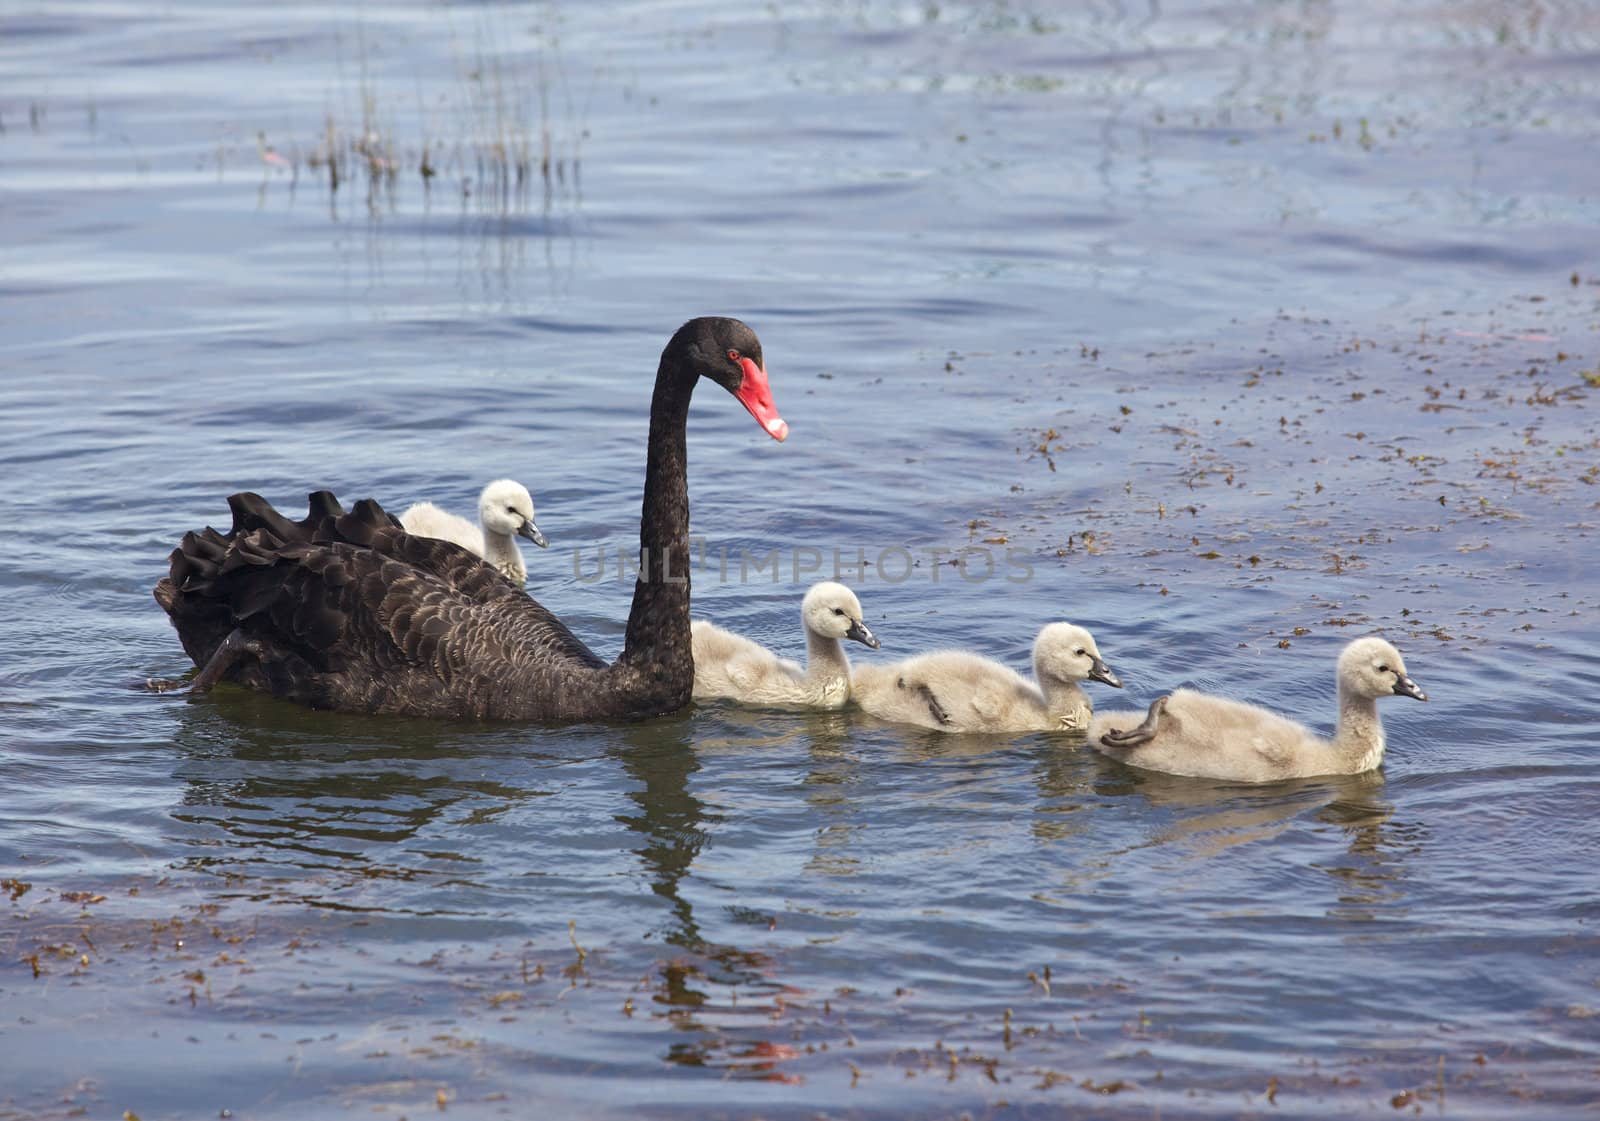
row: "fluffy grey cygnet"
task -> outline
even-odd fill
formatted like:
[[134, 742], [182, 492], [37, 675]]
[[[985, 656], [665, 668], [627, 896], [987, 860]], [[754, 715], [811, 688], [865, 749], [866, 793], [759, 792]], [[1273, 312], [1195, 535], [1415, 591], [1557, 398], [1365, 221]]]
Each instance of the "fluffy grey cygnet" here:
[[1031, 682], [1003, 664], [964, 651], [941, 651], [921, 655], [896, 664], [859, 667], [852, 680], [852, 695], [863, 710], [878, 718], [948, 732], [1082, 731], [1089, 723], [1093, 708], [1079, 683], [1092, 679], [1120, 688], [1122, 683], [1101, 658], [1094, 640], [1086, 629], [1062, 621], [1044, 626], [1035, 640], [1033, 651], [1035, 681]]
[[502, 479], [490, 483], [481, 493], [478, 505], [480, 524], [476, 526], [458, 515], [447, 512], [428, 502], [415, 503], [400, 516], [400, 523], [407, 533], [454, 542], [483, 558], [519, 586], [526, 580], [527, 570], [520, 551], [512, 535], [524, 537], [543, 549], [549, 544], [534, 522], [534, 504], [528, 489], [514, 480]]
[[1337, 661], [1338, 721], [1333, 739], [1326, 739], [1295, 722], [1260, 707], [1183, 688], [1156, 699], [1145, 713], [1106, 713], [1096, 717], [1090, 727], [1090, 743], [1105, 754], [1133, 766], [1180, 775], [1256, 783], [1319, 775], [1363, 773], [1381, 766], [1386, 743], [1375, 701], [1382, 696], [1402, 695], [1426, 702], [1426, 695], [1409, 676], [1399, 651], [1382, 638], [1366, 637], [1347, 644]]
[[850, 589], [833, 581], [814, 584], [802, 601], [801, 619], [807, 642], [807, 666], [782, 658], [757, 643], [700, 619], [691, 624], [692, 647], [695, 669], [693, 696], [696, 700], [726, 699], [754, 705], [822, 709], [841, 709], [850, 699], [850, 666], [840, 640], [848, 638], [876, 649], [880, 644], [863, 622], [860, 601]]

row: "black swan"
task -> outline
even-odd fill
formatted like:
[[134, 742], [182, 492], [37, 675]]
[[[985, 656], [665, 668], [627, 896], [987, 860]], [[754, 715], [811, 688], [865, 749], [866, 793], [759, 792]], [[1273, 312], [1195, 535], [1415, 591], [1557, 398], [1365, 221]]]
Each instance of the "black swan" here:
[[187, 653], [201, 668], [190, 689], [201, 694], [223, 679], [318, 708], [451, 719], [566, 721], [645, 718], [677, 710], [690, 700], [694, 677], [691, 643], [685, 425], [694, 384], [705, 375], [732, 393], [773, 438], [783, 441], [788, 430], [773, 404], [759, 340], [750, 328], [736, 319], [707, 317], [690, 321], [677, 331], [662, 352], [652, 400], [640, 538], [640, 567], [621, 656], [607, 666], [548, 611], [486, 563], [454, 543], [410, 535], [373, 500], [362, 500], [347, 514], [328, 491], [311, 494], [309, 515], [296, 523], [255, 494], [230, 496], [234, 524], [226, 536], [211, 529], [186, 533], [154, 595], [174, 624]]

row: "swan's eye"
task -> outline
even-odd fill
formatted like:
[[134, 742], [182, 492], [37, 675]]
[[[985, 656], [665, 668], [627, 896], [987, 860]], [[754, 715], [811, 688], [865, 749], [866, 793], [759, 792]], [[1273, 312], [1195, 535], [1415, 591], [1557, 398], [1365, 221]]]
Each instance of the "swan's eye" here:
[[730, 348], [727, 352], [728, 358], [735, 363], [739, 362], [741, 355], [737, 349]]

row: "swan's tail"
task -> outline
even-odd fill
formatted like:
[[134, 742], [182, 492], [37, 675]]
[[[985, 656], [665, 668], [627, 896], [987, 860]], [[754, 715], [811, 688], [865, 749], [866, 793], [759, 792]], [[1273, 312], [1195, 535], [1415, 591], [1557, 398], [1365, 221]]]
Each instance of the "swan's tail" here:
[[359, 502], [355, 512], [348, 514], [329, 491], [310, 494], [307, 516], [298, 522], [285, 517], [257, 493], [241, 492], [227, 499], [234, 521], [226, 535], [210, 527], [185, 533], [178, 547], [169, 555], [169, 572], [153, 589], [154, 597], [173, 623], [186, 652], [197, 665], [207, 665], [225, 640], [248, 617], [260, 611], [271, 598], [279, 581], [262, 572], [312, 545], [340, 542], [370, 546], [379, 531], [397, 532], [397, 523], [374, 501]]
[[[391, 558], [404, 563], [406, 572], [421, 572], [449, 584], [463, 599], [483, 604], [503, 596], [527, 597], [491, 566], [467, 550], [445, 541], [409, 535], [376, 500], [362, 499], [348, 513], [329, 491], [311, 493], [307, 517], [298, 521], [285, 517], [260, 495], [244, 492], [228, 498], [234, 524], [225, 535], [210, 527], [186, 533], [169, 558], [169, 573], [153, 589], [154, 597], [173, 622], [185, 650], [198, 666], [206, 666], [229, 635], [254, 616], [273, 610], [290, 613], [281, 631], [312, 643], [297, 655], [316, 661], [315, 650], [334, 646], [344, 618], [331, 602], [344, 598], [339, 590], [357, 577], [347, 561], [354, 559], [351, 548], [369, 554], [369, 560]], [[377, 571], [371, 563], [361, 564], [363, 574]], [[318, 590], [304, 587], [308, 575]]]

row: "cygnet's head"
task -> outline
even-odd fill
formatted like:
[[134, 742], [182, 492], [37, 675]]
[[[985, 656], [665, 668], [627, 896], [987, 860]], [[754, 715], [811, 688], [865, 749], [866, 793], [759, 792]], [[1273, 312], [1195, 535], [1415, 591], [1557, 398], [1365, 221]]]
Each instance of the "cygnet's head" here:
[[1034, 645], [1035, 674], [1042, 683], [1048, 679], [1066, 683], [1074, 683], [1092, 679], [1117, 688], [1123, 687], [1120, 679], [1101, 658], [1092, 635], [1084, 628], [1063, 622], [1046, 625], [1040, 632]]
[[1340, 689], [1369, 699], [1390, 695], [1402, 695], [1426, 702], [1427, 696], [1408, 675], [1400, 652], [1386, 640], [1368, 636], [1349, 643], [1342, 652], [1338, 664], [1338, 680]]
[[856, 595], [844, 585], [831, 581], [817, 583], [809, 590], [802, 603], [801, 612], [803, 625], [813, 633], [830, 638], [848, 638], [862, 643], [871, 648], [878, 648], [879, 642], [864, 623], [862, 608]]
[[548, 547], [548, 542], [534, 522], [534, 505], [529, 491], [518, 482], [507, 478], [491, 482], [482, 492], [479, 505], [480, 521], [485, 530], [497, 534], [522, 536], [540, 547]]

